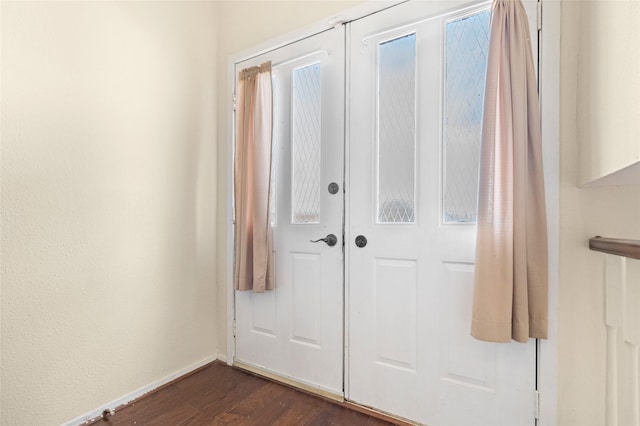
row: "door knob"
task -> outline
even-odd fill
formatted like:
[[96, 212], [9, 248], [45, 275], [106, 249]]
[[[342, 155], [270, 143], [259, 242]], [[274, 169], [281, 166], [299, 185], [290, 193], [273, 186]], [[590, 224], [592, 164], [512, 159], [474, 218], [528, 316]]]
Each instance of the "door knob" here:
[[310, 242], [315, 243], [322, 241], [326, 243], [328, 246], [332, 246], [336, 245], [337, 241], [337, 237], [333, 234], [328, 234], [325, 238], [321, 238], [317, 240], [310, 240]]
[[361, 248], [366, 246], [367, 244], [367, 239], [366, 237], [362, 235], [358, 235], [355, 239], [355, 242], [356, 246]]

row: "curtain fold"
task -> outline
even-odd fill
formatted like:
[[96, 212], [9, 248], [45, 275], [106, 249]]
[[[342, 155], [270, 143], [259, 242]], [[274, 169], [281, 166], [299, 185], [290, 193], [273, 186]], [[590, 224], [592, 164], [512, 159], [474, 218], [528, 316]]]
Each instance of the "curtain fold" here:
[[548, 271], [546, 214], [542, 163], [541, 134], [537, 84], [532, 55], [527, 15], [520, 0], [493, 0], [481, 148], [475, 277], [471, 333], [476, 339], [495, 342], [526, 341], [530, 338], [546, 338], [548, 310]]
[[240, 71], [237, 98], [236, 125], [236, 138], [234, 168], [235, 233], [234, 240], [234, 289], [239, 290], [252, 290], [256, 292], [262, 292], [273, 289], [272, 233], [269, 215], [269, 195], [271, 176], [273, 109], [271, 69], [271, 62]]

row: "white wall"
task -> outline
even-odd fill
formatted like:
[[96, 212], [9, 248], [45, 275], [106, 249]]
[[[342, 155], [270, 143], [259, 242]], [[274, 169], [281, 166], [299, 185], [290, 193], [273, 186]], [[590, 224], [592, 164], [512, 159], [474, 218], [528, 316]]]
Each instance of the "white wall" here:
[[231, 101], [228, 97], [228, 67], [230, 58], [255, 47], [264, 44], [273, 38], [294, 32], [327, 19], [364, 2], [360, 1], [267, 1], [227, 1], [219, 3], [220, 22], [219, 33], [224, 35], [219, 38], [218, 51], [218, 117], [220, 125], [218, 131], [218, 191], [219, 195], [218, 216], [218, 252], [217, 263], [219, 346], [219, 353], [225, 354], [227, 349], [227, 289], [229, 280], [227, 238], [225, 233], [229, 222], [226, 200], [230, 187], [227, 177], [230, 165], [227, 160], [228, 128], [227, 124], [231, 113]]
[[[605, 380], [606, 346], [604, 317], [603, 276], [604, 255], [588, 250], [588, 239], [597, 235], [612, 237], [640, 239], [640, 186], [579, 189], [579, 149], [584, 147], [584, 140], [579, 136], [590, 126], [608, 126], [605, 113], [578, 117], [577, 105], [585, 99], [581, 90], [593, 90], [606, 82], [596, 78], [587, 70], [579, 66], [579, 60], [585, 49], [608, 48], [600, 43], [585, 44], [584, 40], [590, 27], [581, 24], [581, 15], [585, 7], [593, 7], [589, 2], [564, 1], [562, 5], [561, 88], [561, 178], [560, 282], [559, 295], [558, 425], [605, 425]], [[609, 20], [611, 14], [592, 16], [600, 25], [616, 26], [622, 23]], [[619, 69], [611, 68], [607, 78], [614, 78]], [[635, 31], [640, 31], [636, 24]]]
[[1, 159], [2, 203], [2, 337], [0, 425], [60, 424], [197, 362], [216, 356], [215, 228], [216, 214], [216, 4], [207, 2], [2, 2], [2, 155]]
[[580, 43], [578, 91], [578, 137], [580, 141], [580, 183], [587, 183], [632, 165], [636, 171], [632, 181], [640, 182], [640, 53], [640, 0], [601, 0], [580, 3]]

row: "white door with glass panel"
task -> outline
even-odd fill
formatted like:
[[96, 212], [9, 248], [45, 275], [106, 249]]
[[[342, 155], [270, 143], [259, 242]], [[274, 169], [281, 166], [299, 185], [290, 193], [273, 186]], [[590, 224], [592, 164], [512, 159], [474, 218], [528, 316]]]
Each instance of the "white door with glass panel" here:
[[344, 202], [343, 190], [344, 108], [344, 30], [340, 27], [237, 64], [236, 71], [270, 60], [273, 65], [274, 112], [273, 185], [271, 197], [275, 268], [275, 290], [263, 293], [239, 292], [235, 293], [236, 339], [235, 361], [338, 395], [343, 395], [343, 258], [342, 237]]
[[[454, 1], [411, 1], [264, 54], [236, 65], [236, 71], [271, 60], [273, 64], [274, 102], [274, 147], [272, 209], [275, 261], [275, 290], [267, 293], [235, 292], [236, 344], [235, 361], [336, 395], [342, 395], [354, 402], [428, 425], [511, 425], [534, 424], [535, 344], [491, 344], [474, 340], [469, 333], [474, 265], [478, 161], [489, 25], [489, 3]], [[531, 20], [536, 16], [536, 2], [524, 1]], [[345, 29], [348, 49], [345, 67]]]
[[409, 2], [350, 24], [348, 36], [350, 48], [348, 151], [348, 215], [346, 244], [348, 346], [346, 396], [352, 401], [422, 423], [433, 425], [513, 425], [534, 424], [535, 344], [495, 344], [476, 341], [469, 335], [474, 267], [479, 146], [490, 14], [488, 2]]

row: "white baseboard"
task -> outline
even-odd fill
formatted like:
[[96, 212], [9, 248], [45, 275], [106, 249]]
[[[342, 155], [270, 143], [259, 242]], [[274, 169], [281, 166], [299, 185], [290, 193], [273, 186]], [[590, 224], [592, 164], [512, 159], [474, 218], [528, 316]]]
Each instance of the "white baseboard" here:
[[228, 365], [232, 365], [233, 364], [229, 362], [228, 363], [226, 354], [222, 353], [219, 352], [217, 355], [217, 360], [223, 362]]
[[127, 404], [143, 395], [152, 391], [157, 388], [170, 382], [197, 369], [218, 359], [218, 356], [210, 356], [186, 367], [170, 374], [148, 385], [142, 387], [132, 392], [117, 399], [107, 403], [93, 410], [63, 424], [60, 426], [76, 426], [85, 424], [94, 419], [102, 415], [105, 410], [114, 410], [119, 407]]

